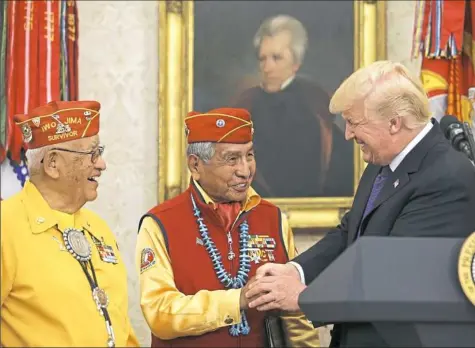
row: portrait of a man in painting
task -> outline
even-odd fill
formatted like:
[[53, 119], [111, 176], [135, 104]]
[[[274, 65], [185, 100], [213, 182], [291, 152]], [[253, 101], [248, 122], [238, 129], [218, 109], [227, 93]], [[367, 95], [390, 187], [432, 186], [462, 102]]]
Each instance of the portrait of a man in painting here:
[[[347, 197], [353, 194], [354, 163], [353, 144], [344, 139], [344, 125], [338, 123], [338, 116], [329, 113], [329, 101], [334, 88], [353, 70], [353, 4], [351, 3], [289, 1], [275, 2], [246, 1], [240, 2], [227, 2], [195, 1], [194, 82], [194, 110], [205, 110], [225, 105], [247, 108], [252, 114], [255, 132], [254, 141], [257, 163], [253, 187], [263, 197], [276, 198]], [[336, 38], [331, 35], [339, 35], [339, 45], [335, 45]], [[331, 22], [326, 18], [333, 13]]]
[[320, 86], [308, 79], [297, 75], [304, 60], [308, 41], [307, 32], [302, 23], [295, 18], [285, 15], [279, 15], [265, 20], [259, 28], [253, 41], [259, 66], [260, 84], [243, 91], [235, 105], [249, 109], [254, 118], [254, 124], [257, 131], [254, 143], [255, 149], [259, 157], [259, 166], [254, 183], [255, 189], [263, 195], [273, 197], [285, 197], [332, 196], [345, 195], [344, 175], [340, 172], [345, 166], [345, 161], [351, 161], [352, 149], [345, 141], [343, 132], [334, 122], [335, 116], [328, 112], [329, 96]]
[[329, 101], [340, 84], [357, 69], [374, 61], [386, 59], [386, 6], [384, 1], [257, 1], [211, 1], [159, 1], [159, 45], [163, 54], [159, 55], [160, 74], [159, 81], [159, 119], [161, 123], [159, 139], [159, 200], [163, 201], [184, 191], [189, 186], [189, 174], [183, 150], [186, 143], [186, 134], [183, 123], [185, 117], [190, 111], [203, 112], [222, 107], [243, 107], [251, 110], [253, 123], [255, 155], [257, 167], [252, 186], [260, 195], [276, 205], [285, 213], [294, 229], [335, 227], [352, 204], [355, 190], [365, 167], [361, 151], [352, 141], [345, 141], [345, 123], [341, 115], [329, 114]]

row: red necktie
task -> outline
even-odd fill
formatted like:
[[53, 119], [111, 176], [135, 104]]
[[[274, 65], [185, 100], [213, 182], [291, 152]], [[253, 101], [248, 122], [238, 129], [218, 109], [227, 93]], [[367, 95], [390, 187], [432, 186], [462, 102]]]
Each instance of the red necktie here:
[[241, 204], [238, 202], [234, 202], [232, 203], [218, 203], [216, 204], [217, 208], [217, 212], [220, 217], [227, 232], [230, 230], [232, 225], [236, 219], [241, 209]]

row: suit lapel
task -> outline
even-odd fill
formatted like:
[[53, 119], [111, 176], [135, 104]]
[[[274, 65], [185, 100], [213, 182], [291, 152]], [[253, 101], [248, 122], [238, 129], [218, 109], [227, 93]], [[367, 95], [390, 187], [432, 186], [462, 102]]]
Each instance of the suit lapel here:
[[369, 215], [374, 210], [387, 200], [394, 194], [403, 188], [409, 181], [409, 176], [407, 172], [398, 167], [395, 172], [391, 172], [386, 181], [382, 189], [375, 202], [372, 210], [367, 214]]
[[[383, 187], [374, 204], [373, 208], [361, 222], [361, 220], [375, 177], [375, 175], [369, 185], [369, 190], [363, 203], [362, 207], [358, 207], [358, 212], [359, 222], [356, 229], [356, 232], [361, 224], [364, 230], [366, 220], [370, 217], [372, 212], [377, 209], [380, 205], [386, 201], [410, 182], [410, 176], [419, 170], [421, 163], [428, 152], [441, 138], [441, 134], [438, 122], [433, 119], [433, 127], [425, 137], [410, 151], [399, 165], [394, 172], [390, 173]], [[368, 190], [366, 186], [364, 190]]]
[[406, 185], [410, 180], [410, 175], [418, 171], [423, 160], [427, 153], [434, 145], [437, 141], [440, 133], [438, 122], [434, 124], [434, 125], [427, 135], [415, 146], [413, 150], [409, 152], [394, 172], [390, 174], [382, 190], [375, 203], [373, 211], [375, 209]]

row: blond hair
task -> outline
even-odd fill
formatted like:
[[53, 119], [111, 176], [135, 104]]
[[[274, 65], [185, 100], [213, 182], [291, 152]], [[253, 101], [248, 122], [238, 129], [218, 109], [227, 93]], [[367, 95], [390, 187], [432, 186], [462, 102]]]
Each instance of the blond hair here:
[[363, 113], [367, 119], [369, 110], [382, 119], [391, 119], [398, 116], [403, 118], [406, 127], [413, 129], [426, 124], [431, 117], [428, 98], [420, 79], [401, 64], [389, 61], [378, 61], [356, 71], [343, 82], [334, 94], [330, 102], [329, 109], [331, 113], [346, 113], [359, 105], [363, 106]]

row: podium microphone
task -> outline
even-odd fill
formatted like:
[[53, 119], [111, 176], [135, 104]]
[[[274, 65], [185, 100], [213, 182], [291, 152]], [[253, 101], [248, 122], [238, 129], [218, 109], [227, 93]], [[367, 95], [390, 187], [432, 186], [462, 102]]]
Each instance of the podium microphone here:
[[451, 115], [447, 115], [442, 118], [440, 124], [441, 129], [445, 136], [450, 142], [455, 149], [467, 155], [467, 156], [475, 167], [475, 140], [472, 132], [470, 126], [466, 123], [462, 123], [455, 117]]

